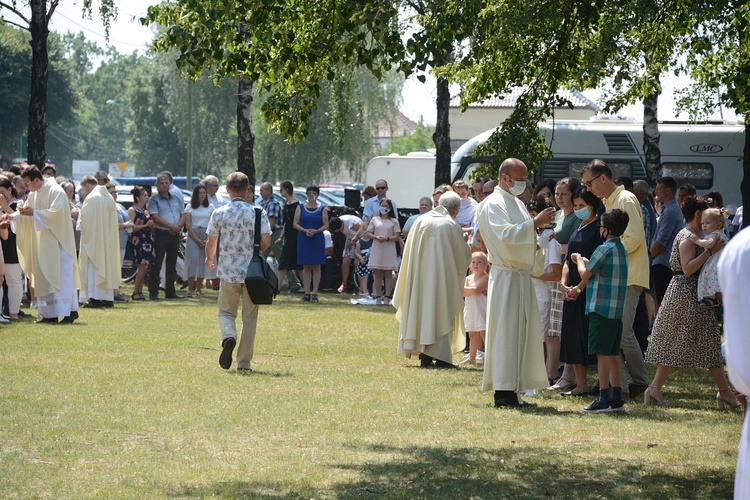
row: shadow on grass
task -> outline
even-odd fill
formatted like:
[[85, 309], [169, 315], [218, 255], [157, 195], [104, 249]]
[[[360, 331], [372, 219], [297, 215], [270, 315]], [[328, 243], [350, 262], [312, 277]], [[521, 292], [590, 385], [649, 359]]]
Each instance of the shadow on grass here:
[[227, 373], [231, 375], [243, 377], [259, 377], [282, 378], [293, 377], [296, 375], [292, 372], [286, 371], [269, 371], [259, 370], [254, 368], [251, 370], [233, 370]]
[[392, 446], [364, 446], [353, 444], [348, 448], [366, 454], [367, 462], [355, 465], [351, 463], [331, 464], [332, 468], [351, 472], [359, 476], [357, 480], [335, 484], [329, 490], [296, 484], [243, 481], [216, 482], [200, 487], [189, 486], [166, 493], [173, 497], [286, 498], [502, 498], [529, 497], [612, 498], [730, 498], [733, 490], [733, 472], [717, 469], [690, 470], [689, 475], [674, 474], [664, 469], [627, 461], [627, 457], [607, 457], [603, 454], [577, 455], [573, 449], [564, 453], [540, 447], [500, 446], [496, 448], [447, 449], [436, 447], [403, 448]]

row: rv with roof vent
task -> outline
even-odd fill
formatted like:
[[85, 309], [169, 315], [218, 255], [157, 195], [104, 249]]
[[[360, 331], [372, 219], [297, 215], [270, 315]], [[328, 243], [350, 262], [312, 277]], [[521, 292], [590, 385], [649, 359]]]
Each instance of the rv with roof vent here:
[[[678, 185], [691, 182], [703, 196], [711, 191], [719, 191], [723, 196], [725, 204], [741, 205], [740, 184], [743, 176], [742, 161], [744, 142], [744, 125], [663, 123], [659, 126], [662, 169], [662, 175], [674, 177]], [[553, 156], [534, 169], [533, 181], [549, 178], [557, 180], [567, 177], [580, 178], [581, 169], [594, 158], [603, 159], [611, 169], [614, 177], [627, 176], [634, 180], [646, 178], [642, 123], [623, 120], [592, 120], [586, 121], [557, 121], [546, 123], [540, 124], [540, 131], [546, 138]], [[493, 129], [476, 136], [460, 147], [452, 157], [452, 178], [469, 178], [474, 169], [493, 160], [492, 156], [474, 156], [474, 151], [491, 136]]]
[[[740, 184], [742, 180], [742, 158], [744, 143], [744, 125], [663, 123], [659, 125], [661, 157], [664, 176], [674, 177], [678, 184], [691, 183], [704, 195], [711, 191], [720, 191], [726, 204], [741, 205]], [[568, 176], [580, 178], [581, 170], [591, 159], [600, 158], [607, 162], [615, 177], [626, 176], [634, 180], [646, 179], [642, 123], [629, 120], [599, 118], [585, 121], [560, 121], [550, 122], [540, 123], [540, 131], [546, 138], [553, 155], [537, 168], [529, 166], [534, 172], [532, 180], [536, 182], [546, 178], [558, 180]], [[392, 155], [373, 158], [366, 167], [366, 184], [374, 185], [376, 179], [385, 178], [389, 184], [388, 196], [396, 202], [400, 212], [417, 213], [419, 197], [431, 195], [434, 190], [435, 156], [429, 152], [404, 156]], [[462, 145], [452, 157], [451, 180], [465, 179], [469, 183], [470, 176], [478, 166], [492, 162], [495, 156], [474, 156], [475, 150], [488, 139], [495, 129], [491, 129], [474, 137]]]

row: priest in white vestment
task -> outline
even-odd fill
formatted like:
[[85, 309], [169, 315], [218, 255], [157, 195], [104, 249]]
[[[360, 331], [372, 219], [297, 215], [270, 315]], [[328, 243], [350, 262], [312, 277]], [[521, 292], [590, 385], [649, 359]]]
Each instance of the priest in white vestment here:
[[[750, 229], [746, 228], [730, 240], [721, 253], [717, 266], [718, 276], [722, 292], [724, 312], [724, 330], [726, 341], [726, 358], [730, 381], [738, 391], [746, 395], [750, 395], [750, 334], [747, 327], [750, 323]], [[734, 499], [750, 499], [750, 419], [745, 415], [736, 470]]]
[[477, 210], [479, 231], [487, 247], [491, 268], [488, 287], [485, 361], [483, 377], [483, 390], [495, 390], [495, 406], [528, 406], [517, 395], [527, 390], [543, 388], [548, 385], [545, 367], [540, 321], [534, 288], [530, 277], [543, 275], [544, 253], [537, 245], [537, 228], [553, 222], [555, 209], [549, 207], [532, 219], [522, 201], [517, 198], [525, 189], [528, 172], [523, 161], [511, 158], [504, 160], [500, 168], [500, 179], [493, 193], [483, 200]]
[[76, 259], [76, 251], [73, 227], [70, 220], [70, 208], [68, 198], [65, 192], [57, 183], [54, 178], [44, 178], [36, 166], [31, 165], [22, 170], [21, 177], [30, 192], [26, 203], [18, 206], [18, 210], [9, 216], [14, 231], [17, 235], [17, 242], [19, 262], [24, 272], [30, 279], [36, 298], [38, 311], [41, 318], [38, 322], [49, 323], [57, 323], [60, 317], [63, 323], [71, 323], [78, 318], [78, 305], [77, 290], [79, 282]]
[[465, 346], [465, 331], [463, 321], [463, 285], [471, 257], [470, 249], [462, 236], [462, 228], [455, 220], [461, 205], [461, 198], [455, 192], [447, 192], [440, 197], [440, 206], [420, 216], [412, 226], [405, 247], [393, 301], [399, 326], [398, 354], [407, 356], [418, 355], [422, 368], [456, 368], [452, 361], [454, 353], [462, 351]]
[[81, 283], [80, 300], [90, 307], [113, 307], [114, 292], [119, 288], [121, 277], [118, 221], [116, 204], [105, 185], [96, 185], [86, 197], [80, 211], [77, 226], [81, 234], [79, 258], [80, 279]]

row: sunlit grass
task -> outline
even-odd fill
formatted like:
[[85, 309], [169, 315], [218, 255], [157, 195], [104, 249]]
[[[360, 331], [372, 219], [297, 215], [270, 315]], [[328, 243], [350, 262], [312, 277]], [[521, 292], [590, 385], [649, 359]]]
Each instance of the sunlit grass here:
[[84, 310], [74, 326], [45, 326], [24, 322], [0, 327], [0, 487], [1, 497], [132, 497], [452, 498], [541, 497], [731, 497], [741, 415], [714, 409], [715, 390], [707, 371], [677, 369], [664, 389], [672, 408], [653, 408], [630, 402], [624, 415], [585, 415], [580, 410], [590, 399], [566, 399], [554, 394], [532, 398], [540, 406], [528, 412], [491, 409], [492, 394], [480, 392], [481, 370], [429, 371], [417, 369], [417, 362], [396, 355], [397, 326], [392, 308], [351, 306], [347, 298], [323, 294], [320, 305], [298, 303], [298, 296], [282, 295], [275, 305], [261, 308], [253, 372], [245, 375], [218, 367], [219, 334], [214, 291], [201, 299], [131, 303], [108, 310]]

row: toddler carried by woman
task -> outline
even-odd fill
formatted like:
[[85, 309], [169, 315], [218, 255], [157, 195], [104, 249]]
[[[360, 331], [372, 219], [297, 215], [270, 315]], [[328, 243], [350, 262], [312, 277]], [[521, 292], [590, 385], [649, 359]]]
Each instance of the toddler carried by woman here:
[[712, 253], [701, 270], [698, 281], [697, 290], [697, 297], [702, 306], [709, 307], [718, 307], [721, 303], [721, 292], [717, 274], [716, 264], [718, 261], [720, 250], [713, 253], [711, 249], [719, 240], [726, 244], [727, 240], [724, 230], [725, 219], [720, 209], [714, 208], [709, 208], [702, 213], [701, 223], [702, 231], [707, 235], [705, 239], [701, 239], [696, 234], [692, 234], [688, 237], [693, 243]]

